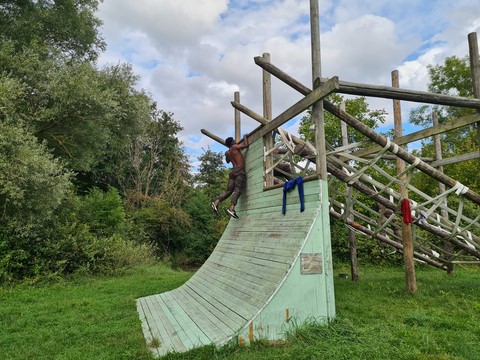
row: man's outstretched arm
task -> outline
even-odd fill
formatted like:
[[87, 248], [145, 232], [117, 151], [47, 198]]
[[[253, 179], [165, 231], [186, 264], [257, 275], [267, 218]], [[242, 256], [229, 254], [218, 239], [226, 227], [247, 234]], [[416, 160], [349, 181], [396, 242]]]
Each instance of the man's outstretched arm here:
[[237, 145], [237, 149], [240, 149], [238, 150], [245, 148], [249, 146], [247, 134], [246, 136], [245, 134], [243, 140], [239, 143]]

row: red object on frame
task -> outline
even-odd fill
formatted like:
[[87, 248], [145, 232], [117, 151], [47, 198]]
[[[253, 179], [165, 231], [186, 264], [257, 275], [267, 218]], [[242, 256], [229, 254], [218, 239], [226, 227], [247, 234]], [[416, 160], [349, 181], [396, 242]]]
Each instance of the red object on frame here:
[[405, 198], [406, 199], [403, 199], [401, 206], [401, 210], [403, 217], [403, 221], [405, 224], [409, 224], [412, 223], [412, 217], [411, 212], [409, 199]]

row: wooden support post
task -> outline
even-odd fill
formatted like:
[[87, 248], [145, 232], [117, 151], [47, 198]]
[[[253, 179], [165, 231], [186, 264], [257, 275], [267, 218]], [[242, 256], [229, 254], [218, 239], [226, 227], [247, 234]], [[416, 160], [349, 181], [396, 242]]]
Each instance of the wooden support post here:
[[[414, 257], [413, 252], [412, 229], [412, 224], [402, 221], [402, 237], [404, 252], [405, 275], [407, 291], [411, 293], [415, 293], [417, 289], [415, 273]], [[393, 100], [394, 126], [395, 138], [402, 136], [403, 131], [402, 126], [401, 109], [399, 100]], [[396, 165], [398, 174], [405, 172], [405, 161], [397, 157]], [[392, 72], [392, 86], [399, 89], [399, 82], [398, 71], [396, 70]], [[403, 195], [403, 199], [408, 199], [408, 191], [406, 185], [401, 184], [399, 187], [399, 193]], [[400, 182], [405, 182], [407, 178], [406, 173], [399, 178]]]
[[[272, 121], [272, 104], [271, 81], [271, 74], [264, 70], [262, 71], [263, 85], [263, 117], [268, 121]], [[263, 138], [265, 150], [268, 151], [273, 148], [273, 132], [270, 131], [269, 133], [265, 134]], [[269, 173], [265, 173], [265, 187], [272, 186], [274, 183], [274, 177], [273, 171]], [[271, 154], [265, 157], [264, 170], [271, 168], [273, 165], [273, 155]], [[270, 63], [270, 54], [265, 52], [262, 56], [264, 60], [268, 63]]]
[[[358, 281], [359, 279], [358, 262], [356, 240], [355, 233], [350, 227], [348, 230], [349, 244], [352, 281]], [[346, 146], [349, 145], [347, 124], [340, 120], [341, 124], [342, 146]], [[351, 200], [352, 197], [352, 187], [345, 183], [346, 189], [347, 199]], [[347, 213], [347, 221], [354, 221], [354, 216], [348, 213], [350, 209], [346, 209]], [[342, 110], [345, 111], [345, 104], [346, 103], [342, 102], [341, 107]], [[348, 203], [352, 204], [352, 201], [347, 201], [347, 205]]]
[[[447, 268], [447, 272], [449, 275], [453, 274], [454, 266], [451, 262], [451, 258], [450, 254], [452, 253], [452, 244], [447, 240], [445, 240], [443, 245], [446, 253]], [[436, 134], [438, 135], [434, 135], [435, 155], [435, 160], [439, 161], [443, 159], [441, 142], [440, 135]], [[434, 127], [439, 125], [438, 120], [437, 112], [433, 111], [432, 121]], [[440, 210], [442, 218], [447, 221], [449, 217], [448, 213], [445, 208], [441, 208]], [[442, 183], [438, 181], [439, 194], [446, 192], [446, 186]], [[443, 173], [443, 166], [441, 165], [437, 167], [437, 170]], [[444, 202], [444, 206], [447, 207], [447, 200], [445, 197]]]
[[[333, 92], [338, 88], [338, 77], [333, 77], [314, 90], [280, 114], [270, 121], [265, 120], [265, 125], [254, 130], [248, 135], [249, 143], [252, 143], [272, 131], [274, 131], [285, 123], [309, 108], [311, 106]], [[232, 106], [236, 107], [239, 105], [232, 101]], [[240, 111], [241, 106], [239, 106]]]
[[[358, 120], [354, 117], [343, 111], [325, 98], [323, 102], [325, 110], [326, 110], [357, 130], [379, 145], [383, 147], [387, 144], [388, 139], [384, 136], [377, 133], [369, 127]], [[297, 104], [303, 106], [310, 103], [307, 99], [310, 94], [315, 92], [293, 78], [272, 64], [268, 66], [256, 57], [255, 61], [259, 66], [263, 67], [270, 73], [278, 78], [285, 83], [306, 96]], [[456, 186], [457, 181], [441, 173], [422, 160], [417, 166], [419, 170], [450, 187]], [[415, 162], [417, 157], [407, 152], [400, 147], [396, 155], [412, 165]], [[480, 205], [480, 195], [469, 188], [463, 196]], [[278, 117], [278, 126], [280, 126], [285, 118], [291, 118], [299, 113], [293, 112], [293, 108], [298, 106], [295, 105], [287, 114]], [[480, 99], [466, 99], [469, 101], [478, 105], [468, 107], [480, 108]], [[322, 98], [329, 94], [330, 89], [325, 89], [321, 94]], [[452, 105], [457, 106], [465, 106], [453, 101]], [[333, 81], [336, 82], [335, 77], [328, 80], [326, 84]], [[338, 89], [338, 84], [335, 84], [336, 92]], [[433, 94], [435, 97], [439, 94]]]
[[[321, 179], [327, 181], [326, 150], [325, 137], [323, 99], [313, 104], [311, 115], [315, 125], [315, 147], [317, 150], [317, 162], [316, 160], [317, 173]], [[320, 38], [319, 11], [318, 0], [310, 0], [311, 28], [311, 47], [312, 69], [312, 88], [314, 89], [321, 85], [321, 61]]]
[[[315, 132], [316, 164], [317, 176], [321, 179], [320, 183], [321, 209], [321, 218], [322, 238], [318, 240], [322, 245], [323, 263], [324, 271], [322, 275], [326, 286], [325, 300], [328, 309], [327, 313], [334, 317], [335, 315], [335, 305], [333, 291], [333, 266], [331, 246], [330, 219], [329, 210], [326, 147], [324, 123], [324, 119], [323, 96], [322, 99], [313, 103], [311, 115], [315, 125]], [[321, 81], [321, 67], [319, 5], [317, 0], [310, 0], [311, 49], [312, 67], [312, 74], [313, 92], [317, 91], [322, 88]], [[338, 79], [334, 81], [338, 84]]]
[[[240, 111], [237, 109], [234, 110], [235, 131], [235, 139], [238, 143], [241, 139], [241, 130]], [[237, 92], [234, 92], [234, 100], [235, 102], [240, 103], [240, 95], [239, 91], [235, 91]]]
[[[470, 58], [470, 64], [472, 75], [473, 92], [476, 99], [480, 99], [480, 65], [479, 50], [478, 45], [477, 36], [476, 32], [471, 32], [473, 33], [468, 34], [469, 50]], [[480, 153], [480, 121], [477, 124], [477, 130], [479, 151]], [[477, 113], [480, 113], [480, 109], [477, 109]]]

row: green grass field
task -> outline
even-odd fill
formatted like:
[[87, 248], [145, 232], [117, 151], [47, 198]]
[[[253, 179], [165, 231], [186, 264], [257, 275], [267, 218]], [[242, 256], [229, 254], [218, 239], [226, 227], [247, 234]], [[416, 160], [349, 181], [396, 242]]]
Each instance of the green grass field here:
[[[453, 277], [434, 269], [417, 269], [418, 292], [414, 295], [406, 295], [403, 268], [361, 268], [360, 283], [339, 278], [338, 273], [349, 273], [348, 267], [336, 266], [335, 271], [335, 293], [338, 318], [328, 327], [311, 324], [298, 328], [296, 334], [289, 334], [285, 344], [273, 346], [261, 341], [249, 347], [230, 346], [220, 349], [206, 347], [183, 354], [169, 354], [165, 359], [380, 359], [480, 359], [480, 268], [458, 268]], [[188, 279], [191, 273], [171, 270], [161, 265], [133, 270], [123, 276], [102, 279], [82, 278], [51, 285], [33, 286], [22, 285], [9, 289], [0, 289], [0, 359], [154, 359], [145, 343], [135, 305], [135, 298], [173, 289]]]

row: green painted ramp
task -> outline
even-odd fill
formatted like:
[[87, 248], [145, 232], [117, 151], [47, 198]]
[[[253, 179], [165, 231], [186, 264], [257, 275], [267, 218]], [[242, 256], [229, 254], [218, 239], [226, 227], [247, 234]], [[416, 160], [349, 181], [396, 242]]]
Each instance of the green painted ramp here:
[[247, 186], [237, 206], [238, 220], [232, 219], [212, 254], [202, 267], [183, 286], [168, 292], [137, 299], [137, 306], [147, 343], [160, 345], [151, 349], [156, 355], [163, 355], [171, 351], [182, 352], [207, 344], [222, 345], [234, 338], [248, 343], [254, 339], [281, 340], [291, 324], [302, 324], [305, 320], [316, 319], [323, 323], [335, 316], [331, 256], [327, 183], [319, 180], [304, 183], [305, 212], [300, 212], [299, 192], [295, 189], [288, 193], [286, 215], [282, 214], [283, 188], [263, 191], [263, 147], [261, 139], [252, 144], [245, 151], [247, 171]]

